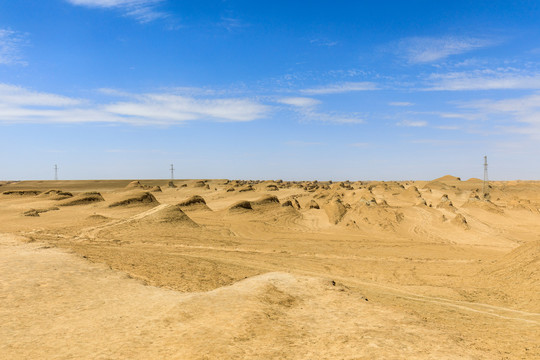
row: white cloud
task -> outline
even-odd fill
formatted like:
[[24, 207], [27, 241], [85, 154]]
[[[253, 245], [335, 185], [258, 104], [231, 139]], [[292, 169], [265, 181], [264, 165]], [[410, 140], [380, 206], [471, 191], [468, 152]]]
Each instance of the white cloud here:
[[344, 123], [364, 123], [364, 120], [359, 115], [354, 113], [350, 114], [342, 114], [334, 112], [321, 112], [317, 110], [317, 106], [321, 104], [321, 101], [308, 97], [288, 97], [275, 100], [280, 103], [292, 106], [292, 110], [299, 114], [300, 118], [305, 121], [315, 121], [346, 124]]
[[330, 47], [336, 46], [339, 43], [336, 41], [331, 41], [327, 39], [321, 38], [310, 39], [310, 43], [314, 45]]
[[498, 128], [507, 133], [510, 132], [526, 135], [536, 141], [540, 140], [540, 93], [517, 98], [511, 98], [499, 100], [493, 100], [487, 99], [462, 103], [459, 107], [474, 111], [477, 117], [488, 120], [492, 123], [497, 124]]
[[425, 121], [416, 121], [404, 120], [395, 124], [399, 126], [410, 127], [424, 127], [428, 125], [429, 124]]
[[32, 107], [40, 106], [53, 107], [61, 107], [80, 104], [82, 101], [80, 100], [54, 94], [42, 93], [31, 91], [21, 87], [0, 83], [0, 104], [8, 104], [13, 106]]
[[460, 127], [453, 125], [440, 125], [442, 126], [438, 126], [435, 128], [442, 130], [460, 130]]
[[280, 104], [281, 103], [298, 107], [312, 107], [317, 105], [321, 103], [320, 101], [312, 98], [304, 97], [286, 97], [288, 98], [284, 98], [277, 100]]
[[26, 41], [24, 35], [18, 32], [7, 29], [0, 29], [0, 65], [19, 64], [25, 64], [21, 57], [20, 51], [21, 47], [25, 45]]
[[65, 0], [74, 5], [96, 8], [101, 8], [120, 9], [128, 16], [135, 17], [138, 21], [144, 23], [168, 16], [164, 13], [156, 10], [156, 6], [164, 0]]
[[319, 112], [312, 108], [298, 108], [297, 112], [298, 112], [303, 120], [308, 121], [315, 121], [332, 123], [343, 124], [360, 124], [366, 122], [357, 114], [342, 114], [334, 112]]
[[433, 62], [444, 59], [452, 55], [456, 55], [492, 45], [494, 45], [494, 41], [485, 39], [469, 37], [462, 37], [449, 36], [440, 38], [430, 37], [413, 37], [404, 39], [398, 42], [395, 52], [406, 58], [408, 62], [413, 64]]
[[540, 89], [540, 73], [526, 73], [517, 69], [509, 68], [511, 69], [479, 70], [468, 72], [456, 72], [444, 74], [433, 74], [427, 79], [430, 84], [425, 90], [448, 91], [488, 90], [517, 89]]
[[356, 142], [358, 143], [354, 143], [350, 144], [350, 146], [360, 148], [365, 148], [370, 146], [370, 143], [364, 142]]
[[240, 29], [248, 27], [249, 25], [245, 23], [241, 20], [237, 18], [229, 17], [223, 17], [222, 16], [221, 21], [218, 25], [222, 27], [231, 32]]
[[141, 118], [161, 120], [168, 123], [181, 122], [202, 119], [210, 119], [218, 121], [250, 121], [261, 118], [269, 109], [268, 107], [252, 100], [239, 98], [213, 99], [197, 99], [189, 97], [167, 94], [148, 94], [137, 97], [136, 101], [115, 103], [104, 107], [108, 112], [123, 117], [136, 119]]
[[491, 100], [487, 99], [462, 103], [459, 107], [480, 110], [487, 113], [496, 113], [505, 112], [518, 114], [520, 113], [540, 110], [540, 94], [534, 94], [523, 97], [498, 100]]
[[[0, 84], [0, 122], [19, 123], [73, 123], [96, 122], [169, 125], [183, 123], [187, 121], [204, 121], [237, 122], [252, 121], [264, 117], [271, 108], [254, 100], [242, 98], [200, 98], [181, 96], [166, 93], [137, 95], [122, 93], [122, 95], [128, 97], [128, 101], [120, 102], [110, 102], [103, 104], [95, 104], [90, 101], [71, 98], [55, 94], [41, 93], [12, 85]], [[117, 97], [113, 91], [112, 96]]]
[[301, 93], [315, 95], [334, 94], [352, 92], [356, 91], [360, 91], [377, 90], [376, 84], [369, 82], [343, 82], [345, 83], [331, 84], [325, 86], [300, 90]]
[[405, 107], [412, 106], [414, 105], [414, 103], [408, 102], [391, 102], [387, 104], [391, 106]]

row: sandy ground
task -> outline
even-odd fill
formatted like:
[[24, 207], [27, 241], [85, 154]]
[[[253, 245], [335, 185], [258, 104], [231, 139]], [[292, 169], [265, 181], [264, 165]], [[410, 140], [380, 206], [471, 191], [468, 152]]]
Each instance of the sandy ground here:
[[91, 359], [173, 358], [184, 359], [532, 359], [540, 357], [540, 182], [492, 182], [487, 202], [481, 196], [482, 183], [474, 179], [466, 181], [447, 176], [430, 182], [354, 182], [333, 183], [264, 181], [192, 180], [174, 181], [177, 187], [169, 188], [166, 181], [57, 181], [0, 183], [0, 354], [3, 359]]

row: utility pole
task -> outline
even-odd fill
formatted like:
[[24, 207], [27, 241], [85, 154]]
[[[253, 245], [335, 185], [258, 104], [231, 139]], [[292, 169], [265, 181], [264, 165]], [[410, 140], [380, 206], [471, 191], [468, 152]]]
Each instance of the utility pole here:
[[171, 180], [169, 182], [169, 188], [176, 188], [175, 184], [174, 183], [174, 167], [172, 163], [170, 166], [171, 178]]
[[54, 166], [55, 175], [54, 178], [55, 181], [59, 180], [58, 179], [58, 167], [56, 163]]
[[484, 199], [486, 199], [489, 191], [488, 169], [487, 157], [488, 156], [484, 156], [484, 171], [483, 190], [483, 195]]

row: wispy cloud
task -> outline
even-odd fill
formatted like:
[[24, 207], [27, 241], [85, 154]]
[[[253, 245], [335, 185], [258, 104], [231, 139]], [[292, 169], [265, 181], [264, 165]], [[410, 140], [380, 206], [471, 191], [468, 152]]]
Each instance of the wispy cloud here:
[[429, 75], [428, 82], [430, 85], [424, 90], [447, 91], [487, 90], [516, 89], [540, 89], [540, 73], [534, 72], [526, 72], [513, 68], [502, 69], [500, 68], [495, 70], [489, 69], [478, 70], [467, 72], [456, 72], [441, 74], [438, 73]]
[[444, 59], [450, 56], [465, 53], [473, 50], [495, 45], [495, 41], [487, 39], [470, 37], [447, 36], [445, 37], [412, 37], [403, 39], [392, 46], [397, 54], [403, 57], [410, 63], [414, 64], [429, 63]]
[[18, 32], [12, 30], [6, 29], [0, 29], [0, 65], [19, 64], [23, 65], [27, 64], [22, 60], [21, 49], [26, 43], [26, 37], [22, 34]]
[[500, 112], [517, 113], [528, 112], [532, 110], [540, 110], [540, 94], [534, 94], [523, 97], [498, 100], [491, 100], [487, 99], [467, 102], [461, 103], [459, 107], [479, 110], [486, 112], [496, 113]]
[[460, 128], [459, 126], [451, 125], [440, 125], [442, 126], [438, 126], [435, 128], [442, 130], [460, 130]]
[[477, 117], [490, 121], [490, 123], [496, 123], [501, 130], [507, 133], [510, 132], [522, 134], [528, 136], [536, 141], [540, 141], [540, 93], [533, 94], [521, 97], [498, 100], [492, 100], [488, 99], [466, 102], [459, 105], [460, 108], [464, 108], [475, 113]]
[[339, 43], [336, 41], [332, 41], [325, 38], [316, 38], [310, 40], [310, 43], [314, 45], [330, 47], [336, 46]]
[[407, 107], [415, 105], [413, 104], [415, 103], [407, 102], [391, 102], [387, 104], [391, 106], [402, 107]]
[[157, 7], [163, 0], [65, 0], [74, 5], [96, 8], [102, 8], [119, 9], [127, 16], [133, 17], [142, 23], [150, 22], [160, 18], [166, 18], [167, 14], [158, 10]]
[[291, 106], [293, 111], [300, 115], [300, 118], [305, 121], [316, 121], [334, 123], [339, 123], [343, 124], [348, 123], [362, 123], [365, 121], [357, 114], [342, 114], [334, 112], [321, 112], [316, 107], [322, 103], [319, 100], [307, 97], [288, 97], [286, 98], [282, 98], [277, 100], [278, 103], [285, 104]]
[[222, 17], [220, 22], [217, 24], [230, 32], [244, 28], [248, 27], [249, 25], [238, 18], [232, 17]]
[[[255, 100], [244, 98], [203, 98], [189, 97], [166, 93], [142, 94], [143, 95], [121, 93], [127, 100], [122, 102], [108, 102], [97, 104], [89, 100], [76, 99], [55, 94], [35, 92], [24, 88], [0, 83], [0, 122], [11, 123], [73, 123], [96, 122], [137, 124], [146, 125], [167, 125], [180, 124], [191, 121], [243, 122], [256, 120], [262, 118], [270, 111], [270, 107]], [[118, 97], [113, 93], [113, 98]]]
[[304, 89], [299, 91], [304, 94], [316, 95], [335, 94], [352, 92], [359, 91], [379, 90], [376, 84], [372, 82], [342, 82], [344, 83], [331, 84], [324, 86], [312, 88]]
[[302, 111], [302, 113], [304, 120], [311, 121], [315, 121], [332, 123], [341, 124], [361, 124], [365, 123], [365, 121], [360, 114], [354, 114], [356, 113], [348, 114], [344, 114], [336, 112], [320, 112], [312, 110]]
[[350, 146], [358, 148], [366, 148], [370, 146], [370, 143], [364, 142], [356, 142], [358, 143], [354, 143], [350, 144]]
[[312, 107], [317, 105], [321, 103], [319, 100], [307, 97], [289, 97], [285, 98], [282, 98], [277, 100], [278, 102], [283, 104], [290, 105], [298, 107]]
[[429, 124], [425, 121], [416, 121], [404, 120], [397, 123], [396, 124], [397, 126], [410, 127], [424, 127], [428, 125]]
[[0, 84], [0, 105], [7, 106], [39, 107], [41, 106], [48, 107], [64, 107], [82, 104], [82, 100], [76, 99], [54, 94], [36, 92], [17, 86], [5, 84]]
[[196, 120], [200, 120], [229, 121], [233, 122], [242, 121], [251, 121], [261, 118], [269, 109], [267, 106], [249, 99], [237, 98], [213, 99], [199, 99], [170, 94], [146, 94], [136, 97], [135, 101], [121, 102], [105, 106], [105, 110], [109, 113], [136, 121], [140, 119], [151, 119], [166, 123], [175, 123]]

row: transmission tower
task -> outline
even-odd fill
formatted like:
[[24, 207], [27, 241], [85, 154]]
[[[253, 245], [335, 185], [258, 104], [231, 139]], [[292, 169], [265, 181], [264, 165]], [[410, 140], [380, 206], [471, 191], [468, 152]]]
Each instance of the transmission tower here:
[[487, 197], [489, 190], [488, 169], [487, 156], [484, 156], [484, 170], [483, 189], [483, 197], [486, 198], [488, 198]]
[[58, 179], [58, 167], [55, 163], [54, 168], [55, 173], [54, 177], [54, 180], [57, 181]]
[[174, 179], [174, 167], [172, 163], [170, 166], [171, 177], [171, 181], [175, 180]]

